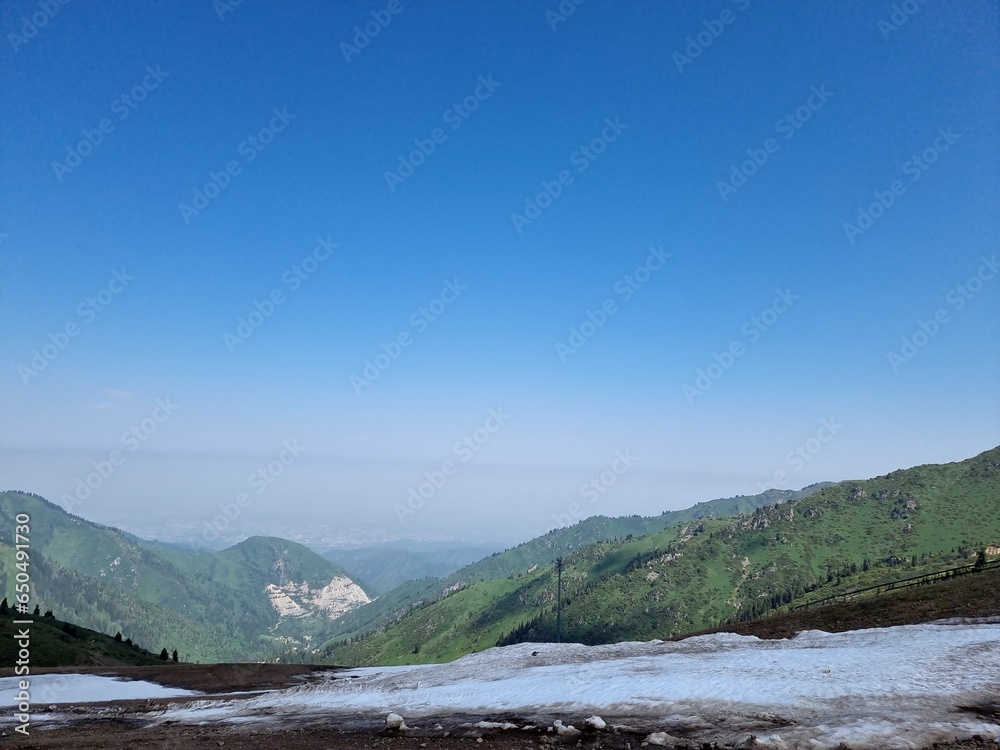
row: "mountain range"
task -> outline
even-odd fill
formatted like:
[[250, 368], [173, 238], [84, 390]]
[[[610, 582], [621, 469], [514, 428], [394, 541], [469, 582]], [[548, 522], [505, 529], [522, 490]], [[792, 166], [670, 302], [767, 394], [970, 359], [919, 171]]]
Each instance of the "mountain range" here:
[[253, 537], [215, 554], [186, 551], [139, 539], [119, 530], [86, 521], [34, 494], [8, 491], [0, 494], [0, 583], [5, 593], [12, 594], [16, 570], [13, 543], [17, 514], [29, 514], [31, 599], [62, 618], [105, 633], [121, 632], [143, 647], [178, 649], [185, 659], [195, 661], [233, 661], [268, 658], [325, 631], [332, 619], [371, 600], [341, 567], [295, 542], [271, 537]]
[[590, 643], [670, 637], [727, 622], [751, 618], [849, 588], [961, 562], [981, 548], [1000, 544], [1000, 447], [965, 461], [900, 470], [875, 478], [715, 500], [655, 516], [593, 517], [470, 563], [483, 550], [453, 549], [429, 553], [398, 549], [328, 550], [322, 556], [299, 544], [275, 537], [252, 537], [220, 552], [194, 552], [150, 541], [80, 518], [30, 492], [0, 492], [0, 587], [10, 597], [16, 572], [13, 540], [16, 514], [30, 514], [32, 599], [61, 618], [109, 635], [119, 631], [145, 649], [176, 648], [187, 661], [233, 661], [291, 659], [358, 665], [442, 661], [499, 644], [556, 638], [554, 559], [563, 560], [562, 640]]
[[[585, 541], [573, 550], [550, 543], [549, 561], [531, 554], [547, 537], [465, 568], [447, 579], [445, 595], [433, 588], [424, 590], [425, 598], [371, 632], [330, 641], [323, 650], [324, 659], [341, 664], [398, 664], [448, 660], [498, 644], [556, 640], [556, 570], [550, 559], [563, 556], [562, 640], [591, 644], [671, 637], [730, 621], [762, 616], [808, 599], [964, 562], [980, 549], [1000, 550], [1000, 447], [968, 460], [950, 464], [921, 466], [870, 479], [837, 483], [733, 515], [688, 512], [683, 521], [652, 526], [646, 518], [646, 535], [620, 534], [597, 542], [585, 522], [577, 526]], [[336, 624], [367, 619], [379, 606], [379, 601], [343, 617]], [[747, 505], [732, 504], [729, 510], [745, 511]], [[591, 519], [590, 528], [608, 521]]]

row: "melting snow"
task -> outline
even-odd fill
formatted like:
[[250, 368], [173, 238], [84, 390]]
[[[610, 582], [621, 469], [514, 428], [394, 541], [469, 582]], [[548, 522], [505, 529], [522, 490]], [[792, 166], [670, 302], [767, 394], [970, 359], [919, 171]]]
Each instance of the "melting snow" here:
[[1000, 619], [980, 622], [952, 621], [832, 634], [809, 630], [790, 640], [765, 640], [732, 634], [714, 634], [673, 642], [626, 643], [591, 647], [574, 644], [525, 644], [488, 650], [447, 664], [349, 670], [326, 682], [269, 693], [244, 700], [207, 700], [168, 710], [163, 719], [188, 722], [246, 719], [274, 720], [309, 715], [380, 718], [393, 710], [410, 721], [438, 716], [515, 714], [528, 717], [561, 716], [569, 722], [596, 713], [609, 720], [640, 720], [645, 725], [706, 740], [734, 741], [743, 723], [752, 728], [762, 746], [833, 748], [843, 742], [852, 746], [909, 747], [956, 736], [1000, 736], [1000, 726], [960, 708], [1000, 697]]
[[120, 700], [167, 698], [201, 695], [194, 691], [165, 687], [148, 681], [126, 681], [111, 677], [83, 674], [44, 674], [25, 677], [0, 678], [0, 708], [5, 710], [15, 705], [20, 681], [26, 679], [30, 682], [29, 691], [33, 708], [40, 708], [56, 703], [101, 703]]

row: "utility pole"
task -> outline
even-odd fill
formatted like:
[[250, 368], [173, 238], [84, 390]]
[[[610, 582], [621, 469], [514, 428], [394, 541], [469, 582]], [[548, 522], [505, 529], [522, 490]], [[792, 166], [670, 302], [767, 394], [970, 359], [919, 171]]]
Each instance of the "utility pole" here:
[[563, 562], [561, 557], [556, 559], [557, 577], [557, 643], [561, 643], [561, 581]]

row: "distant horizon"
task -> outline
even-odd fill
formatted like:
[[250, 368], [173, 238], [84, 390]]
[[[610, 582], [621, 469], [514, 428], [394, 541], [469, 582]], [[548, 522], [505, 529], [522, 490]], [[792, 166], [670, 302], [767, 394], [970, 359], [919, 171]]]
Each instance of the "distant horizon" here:
[[197, 527], [176, 526], [169, 534], [157, 536], [144, 525], [121, 515], [117, 520], [110, 517], [101, 518], [91, 517], [66, 507], [56, 499], [39, 492], [22, 488], [8, 488], [0, 491], [33, 494], [84, 520], [112, 527], [144, 540], [206, 551], [226, 549], [254, 537], [278, 537], [307, 546], [318, 552], [385, 547], [416, 550], [435, 548], [452, 548], [459, 546], [497, 550], [513, 547], [545, 534], [594, 517], [618, 518], [632, 516], [654, 517], [665, 513], [688, 509], [707, 502], [756, 496], [769, 489], [797, 492], [819, 484], [837, 484], [850, 481], [864, 481], [918, 466], [955, 463], [972, 458], [1000, 446], [996, 445], [954, 460], [924, 461], [865, 476], [857, 475], [842, 479], [826, 479], [809, 482], [798, 487], [766, 488], [758, 491], [714, 496], [658, 511], [607, 513], [595, 513], [574, 519], [573, 523], [529, 532], [530, 536], [480, 537], [430, 532], [421, 536], [392, 535], [359, 528], [346, 530], [339, 543], [316, 541], [331, 538], [326, 536], [327, 526], [314, 520], [280, 528], [264, 525], [234, 534], [228, 529], [208, 541]]

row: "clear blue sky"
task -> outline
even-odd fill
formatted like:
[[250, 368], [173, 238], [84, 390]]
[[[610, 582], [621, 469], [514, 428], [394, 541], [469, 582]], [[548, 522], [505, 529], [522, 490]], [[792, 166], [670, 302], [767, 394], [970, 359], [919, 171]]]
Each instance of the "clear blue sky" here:
[[[218, 3], [5, 3], [2, 18], [2, 398], [3, 484], [60, 499], [115, 449], [123, 458], [75, 512], [140, 528], [140, 520], [199, 528], [245, 491], [253, 497], [236, 527], [257, 531], [303, 523], [405, 536], [462, 535], [512, 540], [546, 530], [564, 515], [653, 513], [722, 495], [751, 494], [768, 481], [787, 488], [967, 457], [1000, 443], [1000, 284], [989, 262], [998, 253], [998, 40], [997, 4], [927, 2], [893, 18], [893, 3], [585, 2], [560, 18], [556, 2], [493, 3]], [[278, 457], [285, 440], [304, 448], [259, 495], [247, 475]], [[411, 513], [400, 513], [409, 491], [449, 460], [455, 472]], [[368, 386], [357, 378], [402, 331], [407, 343]], [[473, 451], [455, 445], [488, 422], [490, 408], [511, 415]], [[257, 303], [274, 310], [248, 337], [237, 327]], [[580, 487], [603, 472], [615, 485], [586, 495]]]

